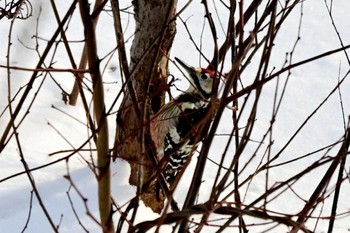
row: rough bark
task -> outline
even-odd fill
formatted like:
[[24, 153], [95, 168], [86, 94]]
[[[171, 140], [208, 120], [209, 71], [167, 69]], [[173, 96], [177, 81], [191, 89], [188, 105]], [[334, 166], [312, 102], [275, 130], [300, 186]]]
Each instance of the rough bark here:
[[[113, 153], [114, 158], [119, 157], [128, 161], [131, 167], [131, 174], [129, 180], [130, 184], [140, 187], [146, 182], [154, 170], [154, 163], [151, 162], [149, 152], [152, 148], [149, 135], [149, 116], [153, 113], [157, 112], [164, 103], [164, 96], [168, 73], [168, 61], [169, 53], [175, 34], [175, 22], [174, 18], [177, 0], [171, 0], [162, 1], [154, 0], [138, 0], [133, 2], [136, 26], [135, 31], [135, 35], [131, 49], [130, 54], [131, 61], [128, 69], [129, 77], [126, 77], [126, 82], [129, 82], [124, 92], [124, 97], [117, 116], [117, 124], [115, 142]], [[145, 192], [140, 192], [141, 199], [157, 213], [163, 208], [163, 201], [159, 200], [157, 202], [152, 187]]]

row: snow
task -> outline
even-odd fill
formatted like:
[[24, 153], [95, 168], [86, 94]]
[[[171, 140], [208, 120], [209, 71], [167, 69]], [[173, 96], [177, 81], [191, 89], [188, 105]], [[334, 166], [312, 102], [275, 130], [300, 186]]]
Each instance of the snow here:
[[[98, 220], [97, 191], [97, 184], [94, 174], [86, 163], [93, 160], [95, 152], [83, 151], [66, 159], [71, 151], [83, 145], [89, 136], [84, 110], [80, 100], [75, 107], [65, 105], [61, 99], [62, 92], [49, 76], [41, 76], [36, 79], [33, 87], [16, 120], [16, 125], [26, 116], [17, 131], [24, 158], [32, 170], [48, 163], [54, 164], [31, 172], [35, 183], [46, 208], [55, 224], [59, 226], [59, 232], [85, 232], [83, 226], [90, 232], [100, 232], [100, 228], [86, 212], [90, 212]], [[294, 69], [289, 77], [288, 84], [274, 127], [273, 135], [275, 140], [272, 149], [272, 154], [279, 152], [307, 118], [333, 90], [340, 79], [347, 76], [349, 64], [343, 51]], [[0, 232], [20, 232], [26, 227], [25, 232], [53, 232], [34, 194], [28, 178], [24, 171], [14, 135], [0, 155]], [[297, 62], [333, 49], [340, 48], [340, 42], [333, 28], [324, 1], [308, 0], [293, 13], [279, 33], [275, 43], [276, 47], [271, 59], [271, 67], [281, 68], [285, 60], [287, 52], [291, 52], [297, 38], [301, 9], [303, 14], [299, 41], [293, 54], [293, 62]], [[339, 101], [339, 92], [337, 89], [307, 123], [274, 164], [285, 162], [340, 140], [344, 133], [342, 111]], [[10, 65], [29, 68], [35, 67], [38, 57], [36, 51], [25, 47], [35, 48], [35, 39], [37, 19], [39, 17], [38, 35], [39, 49], [41, 53], [56, 29], [57, 24], [48, 1], [32, 1], [34, 9], [33, 17], [23, 21], [15, 20], [11, 42]], [[116, 55], [108, 53], [114, 49], [115, 41], [112, 16], [104, 12], [101, 16], [97, 28], [99, 56], [105, 58], [102, 62], [105, 83], [106, 109], [110, 108], [121, 87], [119, 69]], [[200, 37], [203, 25], [203, 8], [197, 0], [187, 8], [181, 16], [193, 34], [197, 43], [202, 43], [204, 55], [212, 57], [211, 33], [206, 26], [202, 42]], [[112, 191], [115, 201], [123, 207], [134, 196], [135, 188], [128, 185], [129, 168], [125, 161], [117, 160], [112, 166]], [[260, 141], [269, 126], [272, 109], [276, 82], [266, 85], [258, 110], [255, 129], [251, 138]], [[172, 49], [171, 57], [178, 57], [189, 63], [205, 65], [204, 60], [199, 60], [199, 55], [189, 38], [183, 24], [177, 20], [177, 34]], [[338, 146], [329, 151], [311, 155], [307, 158], [290, 164], [272, 169], [270, 175], [271, 181], [283, 181], [309, 166], [316, 160], [323, 156], [334, 156], [339, 148]], [[350, 2], [346, 0], [335, 1], [332, 10], [336, 25], [345, 46], [350, 43], [349, 16]], [[328, 166], [324, 166], [299, 180], [293, 187], [303, 199], [307, 200], [323, 175]], [[289, 189], [271, 205], [269, 209], [285, 213], [296, 213], [304, 203]], [[8, 105], [8, 85], [6, 69], [0, 67], [0, 132], [3, 132], [9, 120]], [[11, 98], [19, 92], [12, 104], [12, 108], [16, 107], [26, 85], [31, 76], [30, 72], [11, 70]], [[259, 174], [254, 178], [252, 184], [243, 186], [241, 194], [247, 203], [260, 195], [264, 192], [265, 174]], [[67, 31], [67, 37], [71, 40], [81, 41], [84, 37], [78, 9], [76, 10]], [[4, 18], [0, 22], [1, 46], [0, 65], [6, 65], [7, 46], [10, 21]], [[212, 182], [215, 177], [216, 166], [208, 161], [208, 169], [200, 193], [199, 201], [204, 200], [210, 195]], [[73, 74], [62, 72], [52, 73], [54, 78], [66, 92], [70, 92], [74, 82]], [[346, 121], [350, 111], [350, 82], [347, 77], [340, 87]], [[58, 48], [53, 60], [53, 68], [71, 68], [62, 43]], [[338, 213], [349, 211], [350, 195], [349, 183], [347, 180], [341, 190]], [[217, 162], [227, 142], [225, 137], [216, 137], [209, 158]], [[231, 113], [228, 109], [222, 118], [219, 133], [230, 133], [232, 126]], [[178, 203], [183, 203], [190, 179], [182, 179], [175, 193]], [[337, 219], [334, 232], [346, 232], [350, 230], [349, 215], [345, 217]], [[142, 205], [136, 222], [153, 219], [158, 216]], [[242, 179], [253, 173], [260, 161], [262, 151], [259, 151], [259, 156], [252, 158], [252, 163], [242, 173]], [[109, 116], [110, 145], [113, 146], [115, 126], [115, 114]], [[67, 1], [56, 1], [62, 19], [71, 2]], [[73, 55], [78, 63], [82, 43], [72, 43]], [[242, 166], [247, 162], [258, 144], [250, 146], [245, 152], [246, 157], [242, 157]], [[326, 219], [320, 222], [315, 232], [326, 232], [328, 221]], [[254, 68], [242, 79], [246, 86], [254, 76]], [[176, 82], [177, 87], [185, 90], [188, 84], [183, 77], [181, 82]], [[196, 155], [185, 174], [191, 174], [195, 165]], [[177, 77], [182, 77], [180, 72], [171, 64], [171, 72]], [[330, 214], [330, 199], [324, 205], [325, 214]], [[132, 21], [125, 32], [130, 36], [133, 32]], [[218, 30], [219, 45], [224, 39], [222, 31]], [[282, 75], [280, 79], [279, 94], [286, 77]], [[131, 16], [123, 13], [122, 18], [128, 23]], [[224, 9], [219, 7], [218, 11], [223, 17], [226, 13]], [[179, 10], [188, 1], [179, 1]], [[116, 112], [121, 98], [111, 111]], [[94, 145], [85, 144], [83, 148], [88, 149]], [[321, 211], [318, 207], [314, 212], [316, 216]], [[86, 90], [87, 100], [91, 101], [91, 97]], [[163, 227], [161, 232], [166, 232], [170, 228]], [[248, 112], [243, 111], [243, 117], [247, 117]], [[224, 164], [229, 164], [231, 157]], [[216, 21], [217, 17], [213, 12], [213, 16]], [[129, 40], [127, 48], [132, 44]], [[28, 215], [30, 220], [26, 226]], [[69, 197], [74, 204], [69, 203]], [[79, 216], [79, 222], [74, 213]], [[281, 231], [289, 230], [284, 227]]]

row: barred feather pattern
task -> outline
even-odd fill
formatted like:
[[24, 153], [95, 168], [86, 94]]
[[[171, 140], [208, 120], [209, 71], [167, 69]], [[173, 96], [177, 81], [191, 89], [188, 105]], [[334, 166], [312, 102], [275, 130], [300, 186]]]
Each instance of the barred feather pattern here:
[[187, 161], [191, 152], [196, 149], [197, 145], [194, 145], [198, 122], [205, 117], [208, 103], [200, 95], [186, 93], [181, 95], [176, 99], [163, 106], [163, 107], [156, 115], [151, 122], [151, 134], [152, 138], [155, 143], [159, 160], [166, 156], [170, 156], [169, 161], [165, 169], [164, 174], [166, 181], [170, 184], [173, 182], [183, 166]]

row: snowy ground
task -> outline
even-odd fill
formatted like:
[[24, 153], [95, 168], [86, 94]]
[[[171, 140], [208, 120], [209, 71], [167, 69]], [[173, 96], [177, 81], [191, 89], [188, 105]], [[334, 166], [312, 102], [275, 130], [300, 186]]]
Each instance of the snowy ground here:
[[[51, 78], [40, 76], [35, 82], [28, 99], [22, 108], [16, 124], [27, 111], [31, 99], [36, 97], [28, 115], [18, 129], [20, 144], [29, 167], [34, 168], [62, 158], [69, 154], [64, 152], [51, 155], [51, 153], [76, 148], [83, 144], [88, 136], [84, 111], [80, 101], [75, 108], [64, 104], [61, 98], [61, 91]], [[32, 172], [37, 188], [47, 209], [60, 232], [84, 232], [83, 226], [91, 232], [99, 232], [99, 226], [85, 213], [89, 211], [98, 219], [96, 183], [95, 177], [84, 160], [90, 160], [90, 152], [83, 152], [70, 158], [67, 164], [65, 160]], [[338, 81], [346, 75], [349, 69], [349, 64], [343, 52], [341, 52], [296, 69], [292, 71], [287, 90], [274, 130], [275, 141], [273, 152], [279, 151], [299, 126], [326, 97], [336, 85]], [[27, 226], [26, 232], [52, 232], [35, 195], [32, 199], [32, 187], [26, 174], [15, 175], [24, 171], [15, 138], [14, 136], [0, 155], [0, 232], [20, 232]], [[289, 160], [296, 155], [302, 155], [339, 140], [344, 134], [343, 120], [338, 91], [334, 93], [300, 133], [277, 163]], [[332, 25], [324, 1], [314, 0], [305, 0], [303, 8], [303, 21], [301, 29], [301, 39], [294, 52], [293, 61], [299, 61], [341, 46]], [[16, 20], [14, 24], [10, 57], [11, 65], [30, 68], [35, 66], [38, 60], [36, 52], [30, 48], [35, 48], [35, 41], [32, 37], [35, 33], [40, 4], [35, 1], [33, 17], [24, 21]], [[297, 37], [300, 12], [296, 11], [288, 21], [288, 26], [281, 30], [275, 44], [277, 48], [272, 56], [272, 66], [282, 67], [286, 53], [291, 51]], [[127, 184], [129, 171], [124, 160], [112, 164], [113, 176], [113, 195], [117, 203], [124, 204], [133, 196], [135, 190]], [[198, 54], [188, 37], [182, 24], [178, 21], [177, 36], [173, 45], [171, 57], [178, 57], [194, 65], [198, 63]], [[334, 20], [345, 45], [350, 44], [350, 2], [346, 0], [334, 1], [333, 12]], [[118, 61], [113, 57], [106, 67], [104, 74], [107, 110], [108, 110], [120, 89]], [[101, 17], [97, 28], [100, 42], [99, 47], [100, 57], [104, 57], [112, 50], [115, 43], [112, 18], [105, 13]], [[257, 124], [259, 130], [252, 135], [258, 141], [268, 127], [275, 84], [268, 84], [263, 96], [264, 102], [259, 106]], [[38, 34], [40, 38], [49, 39], [57, 25], [48, 1], [44, 1], [41, 5]], [[0, 133], [4, 130], [10, 118], [6, 108], [8, 104], [8, 82], [6, 69], [0, 68]], [[203, 16], [203, 8], [197, 0], [183, 13], [182, 18], [186, 19], [194, 35], [200, 35], [202, 28]], [[274, 181], [282, 180], [296, 173], [300, 168], [309, 166], [316, 157], [311, 157], [270, 173]], [[302, 197], [307, 200], [324, 173], [320, 170], [299, 181], [296, 187], [300, 187]], [[32, 73], [11, 70], [11, 97], [24, 88]], [[0, 22], [1, 46], [0, 65], [6, 65], [7, 44], [10, 21], [4, 18]], [[83, 33], [78, 11], [76, 11], [66, 35], [72, 40], [83, 40]], [[340, 87], [346, 119], [350, 112], [350, 82], [348, 78]], [[53, 73], [54, 77], [64, 90], [70, 92], [74, 81], [73, 76], [69, 73]], [[297, 211], [296, 205], [303, 204], [291, 194], [290, 202], [280, 201], [278, 206], [273, 207], [276, 211], [289, 212]], [[339, 213], [350, 210], [350, 197], [349, 180], [341, 191]], [[54, 68], [69, 67], [63, 46], [59, 46], [55, 59]], [[335, 223], [336, 232], [348, 232], [350, 228], [349, 214]], [[259, 194], [265, 188], [258, 185], [261, 178], [258, 177], [246, 196], [247, 202]], [[226, 141], [218, 138], [210, 157], [215, 160], [215, 155], [221, 152]], [[115, 114], [109, 117], [110, 137], [110, 145], [114, 144]], [[139, 219], [151, 219], [158, 216], [143, 207]], [[70, 185], [67, 175], [87, 201], [88, 211], [82, 199]], [[67, 1], [56, 1], [61, 12], [65, 12], [71, 3]], [[82, 45], [81, 44], [71, 46], [78, 62]], [[185, 197], [181, 196], [181, 186], [189, 183], [186, 179], [176, 192], [177, 200], [180, 204]], [[220, 131], [227, 134], [225, 119], [230, 122], [230, 113], [224, 119]], [[80, 226], [68, 198], [73, 200], [75, 210], [81, 222]], [[315, 232], [325, 232], [327, 228], [321, 223]], [[41, 53], [47, 42], [39, 39]], [[211, 46], [202, 48], [210, 58]], [[171, 65], [171, 72], [179, 76], [180, 72]], [[201, 193], [204, 197], [208, 194], [204, 183]], [[23, 91], [15, 99], [11, 106], [15, 107]], [[214, 179], [214, 174], [207, 173], [206, 180]], [[187, 86], [186, 81], [176, 85], [182, 88]], [[133, 29], [130, 25], [126, 33], [131, 34]], [[180, 0], [179, 9], [185, 3]], [[335, 148], [329, 155], [337, 153]], [[194, 167], [191, 163], [188, 172]], [[125, 23], [129, 19], [124, 15]], [[213, 164], [208, 163], [209, 170]], [[25, 223], [30, 215], [29, 223]]]

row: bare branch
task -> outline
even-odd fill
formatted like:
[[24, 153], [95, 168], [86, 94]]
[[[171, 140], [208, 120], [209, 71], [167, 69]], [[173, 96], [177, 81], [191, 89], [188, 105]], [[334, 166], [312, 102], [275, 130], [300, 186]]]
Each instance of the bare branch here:
[[98, 185], [98, 193], [99, 205], [101, 224], [103, 232], [108, 233], [114, 232], [114, 225], [112, 219], [112, 215], [111, 190], [110, 181], [111, 177], [110, 170], [110, 161], [108, 137], [108, 126], [104, 98], [104, 91], [102, 79], [99, 66], [100, 64], [97, 52], [97, 47], [94, 23], [90, 14], [90, 8], [87, 0], [80, 0], [79, 3], [82, 21], [84, 25], [88, 62], [89, 69], [92, 71], [91, 74], [93, 85], [93, 94], [94, 112], [98, 127], [96, 144], [97, 150]]

